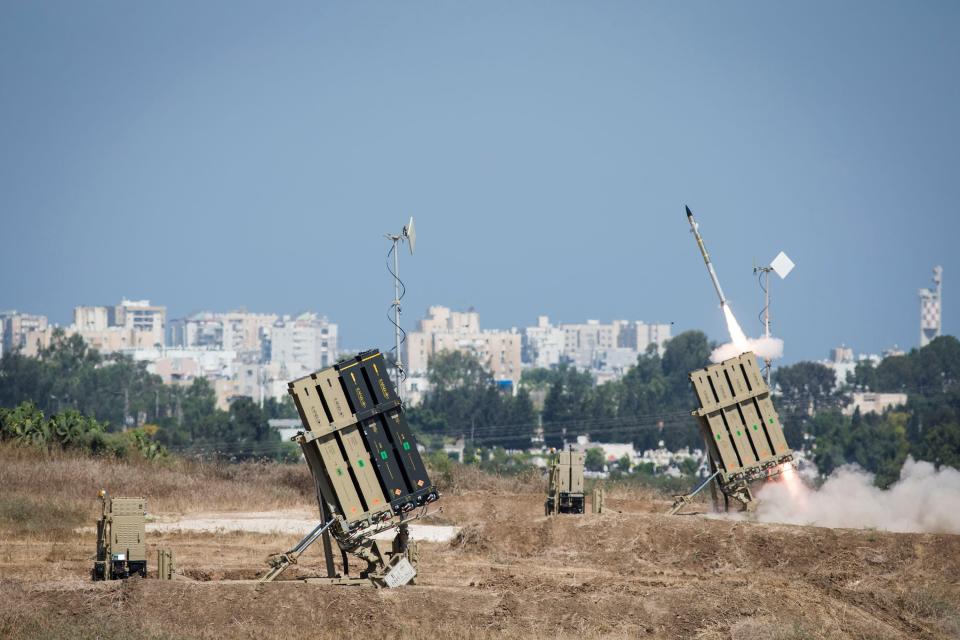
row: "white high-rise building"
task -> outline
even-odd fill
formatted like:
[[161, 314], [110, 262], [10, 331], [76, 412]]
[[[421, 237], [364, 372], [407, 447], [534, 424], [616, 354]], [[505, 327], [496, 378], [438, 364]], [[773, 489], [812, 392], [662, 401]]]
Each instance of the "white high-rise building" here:
[[640, 321], [620, 321], [620, 328], [618, 339], [618, 347], [633, 349], [642, 354], [646, 352], [650, 345], [656, 345], [659, 354], [662, 355], [667, 341], [671, 338], [671, 325], [667, 323], [647, 323]]
[[227, 350], [235, 351], [247, 360], [254, 361], [260, 359], [264, 349], [264, 341], [269, 338], [273, 327], [280, 317], [276, 314], [251, 313], [244, 311], [232, 311], [225, 313], [201, 312], [172, 323], [172, 327], [170, 343], [175, 346]]
[[109, 353], [139, 349], [155, 349], [163, 347], [165, 343], [165, 329], [166, 307], [151, 305], [149, 300], [134, 301], [123, 299], [120, 304], [112, 307], [100, 306], [79, 306], [74, 308], [74, 323], [65, 329], [68, 334], [79, 334], [92, 348], [104, 353]]
[[442, 306], [431, 306], [426, 317], [419, 321], [418, 330], [407, 333], [404, 345], [404, 365], [410, 380], [419, 380], [427, 371], [430, 359], [436, 354], [445, 351], [459, 351], [473, 354], [497, 382], [516, 389], [521, 373], [521, 336], [516, 330], [504, 331], [480, 330], [479, 312], [471, 309], [465, 312], [456, 312]]
[[334, 363], [337, 356], [337, 325], [314, 313], [305, 313], [293, 318], [287, 315], [273, 324], [270, 335], [270, 363], [281, 367], [291, 379], [317, 371]]
[[604, 381], [620, 377], [628, 369], [635, 364], [638, 356], [645, 353], [653, 344], [661, 355], [671, 335], [671, 325], [664, 323], [649, 324], [644, 322], [619, 320], [606, 324], [596, 320], [588, 320], [584, 323], [570, 323], [553, 326], [546, 316], [539, 316], [537, 326], [524, 328], [523, 362], [525, 366], [547, 368], [555, 366], [561, 362], [569, 362], [579, 369], [593, 371], [598, 381]]
[[0, 322], [3, 326], [2, 333], [2, 353], [18, 350], [24, 355], [36, 357], [41, 349], [49, 346], [53, 327], [48, 321], [47, 317], [43, 315], [19, 313], [15, 311], [0, 313]]
[[924, 347], [934, 339], [941, 335], [942, 319], [942, 266], [936, 266], [933, 270], [933, 279], [934, 287], [930, 289], [919, 289], [920, 305], [920, 347]]
[[565, 347], [565, 333], [563, 329], [552, 325], [549, 320], [548, 316], [539, 316], [537, 326], [524, 328], [522, 344], [522, 361], [527, 365], [538, 368], [549, 368], [559, 364], [563, 355]]
[[561, 324], [560, 328], [564, 331], [565, 338], [564, 349], [564, 357], [579, 369], [587, 370], [592, 368], [597, 351], [603, 351], [617, 347], [620, 328], [620, 324], [616, 322], [609, 324], [602, 324], [597, 320], [589, 320], [582, 324]]

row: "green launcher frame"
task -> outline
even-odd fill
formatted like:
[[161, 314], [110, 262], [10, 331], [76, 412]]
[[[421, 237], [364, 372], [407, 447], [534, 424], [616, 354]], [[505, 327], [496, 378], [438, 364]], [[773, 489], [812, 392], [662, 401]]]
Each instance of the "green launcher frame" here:
[[318, 494], [329, 515], [342, 517], [351, 530], [386, 520], [434, 501], [440, 496], [429, 477], [404, 414], [402, 404], [388, 375], [385, 359], [379, 350], [371, 350], [289, 383], [289, 391], [297, 407], [305, 432], [297, 437], [317, 486]]

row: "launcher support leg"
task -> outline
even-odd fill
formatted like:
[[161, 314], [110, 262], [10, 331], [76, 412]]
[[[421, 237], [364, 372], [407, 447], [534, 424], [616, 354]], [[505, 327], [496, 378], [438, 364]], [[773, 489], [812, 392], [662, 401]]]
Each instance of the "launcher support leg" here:
[[327, 530], [336, 520], [332, 519], [325, 523], [321, 523], [297, 543], [294, 547], [271, 560], [272, 569], [259, 580], [262, 582], [268, 582], [272, 581], [291, 565], [296, 563], [299, 556], [311, 545], [324, 534]]
[[682, 507], [690, 503], [695, 496], [710, 483], [711, 487], [713, 482], [718, 475], [720, 471], [714, 471], [713, 474], [704, 480], [692, 491], [688, 494], [677, 496], [671, 508], [666, 515], [674, 515], [679, 512]]
[[[719, 488], [719, 484], [716, 480], [710, 484], [713, 512], [719, 512], [720, 510], [718, 490]], [[710, 442], [704, 437], [704, 443], [710, 465], [710, 471], [715, 476], [718, 469], [715, 458], [710, 452]]]
[[[338, 577], [333, 557], [331, 537], [329, 531], [324, 531], [322, 535], [322, 542], [325, 564], [327, 573], [327, 577], [332, 578]], [[320, 506], [321, 516], [324, 521], [330, 521], [332, 517], [326, 504], [320, 499]]]

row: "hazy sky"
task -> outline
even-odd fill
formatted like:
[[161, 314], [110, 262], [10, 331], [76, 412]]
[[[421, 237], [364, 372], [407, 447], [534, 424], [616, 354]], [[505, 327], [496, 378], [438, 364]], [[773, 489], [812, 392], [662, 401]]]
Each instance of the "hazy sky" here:
[[750, 267], [785, 250], [799, 266], [787, 280], [774, 282], [774, 331], [786, 341], [786, 360], [819, 358], [841, 341], [862, 352], [918, 342], [918, 287], [928, 286], [933, 265], [945, 267], [945, 333], [960, 329], [957, 203], [960, 199], [960, 4], [953, 2], [385, 2], [3, 2], [0, 10], [0, 305], [69, 322], [74, 304], [114, 304], [122, 295], [166, 304], [172, 317], [201, 310], [320, 311], [340, 324], [344, 347], [389, 345], [392, 283], [384, 267], [387, 232], [397, 232], [412, 214], [419, 230], [417, 256], [402, 256], [407, 328], [432, 304], [478, 309], [485, 328], [533, 325], [539, 313], [566, 322], [618, 318], [676, 322], [676, 331], [701, 327], [714, 339], [726, 338], [720, 311], [684, 216], [684, 203], [694, 210], [726, 291], [748, 334], [758, 334], [762, 297]]

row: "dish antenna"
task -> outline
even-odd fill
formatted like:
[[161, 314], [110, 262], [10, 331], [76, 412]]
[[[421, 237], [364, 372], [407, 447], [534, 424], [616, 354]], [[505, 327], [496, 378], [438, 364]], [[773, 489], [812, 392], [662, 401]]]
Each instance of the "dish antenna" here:
[[[393, 314], [388, 313], [388, 318], [394, 326], [395, 331], [394, 364], [396, 372], [395, 380], [398, 397], [402, 400], [403, 391], [402, 383], [406, 375], [403, 368], [401, 353], [401, 345], [405, 338], [405, 333], [400, 324], [401, 308], [401, 301], [405, 294], [405, 286], [399, 276], [399, 260], [398, 243], [405, 241], [412, 257], [415, 248], [416, 236], [413, 217], [411, 216], [407, 225], [403, 227], [400, 234], [385, 234], [386, 238], [391, 241], [391, 247], [387, 254], [386, 267], [394, 279], [395, 289], [395, 297], [390, 307]], [[393, 257], [393, 267], [389, 266], [391, 253]]]
[[[765, 304], [761, 314], [764, 324], [764, 334], [766, 338], [770, 338], [770, 275], [771, 271], [777, 274], [781, 279], [785, 279], [794, 268], [796, 264], [781, 250], [768, 266], [761, 267], [753, 266], [753, 272], [758, 275], [758, 280], [765, 297]], [[765, 357], [765, 370], [767, 385], [770, 386], [772, 367], [771, 359]]]
[[414, 218], [411, 216], [407, 225], [406, 224], [403, 229], [402, 234], [406, 239], [411, 257], [414, 253], [416, 240], [416, 236], [414, 224]]

